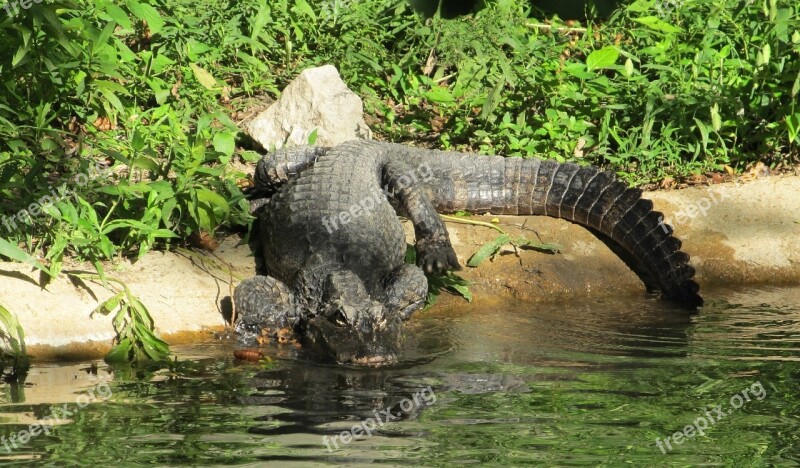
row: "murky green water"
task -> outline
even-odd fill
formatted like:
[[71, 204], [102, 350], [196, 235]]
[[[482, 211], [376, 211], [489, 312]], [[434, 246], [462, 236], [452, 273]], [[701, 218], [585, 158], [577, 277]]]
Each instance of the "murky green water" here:
[[[460, 464], [523, 465], [646, 465], [797, 466], [800, 462], [800, 287], [706, 291], [707, 305], [699, 315], [687, 319], [657, 301], [633, 299], [553, 305], [500, 304], [495, 308], [428, 312], [417, 320], [404, 365], [391, 369], [363, 370], [321, 365], [294, 351], [284, 351], [271, 366], [232, 362], [228, 345], [219, 341], [178, 349], [181, 360], [175, 368], [132, 376], [110, 371], [105, 365], [36, 366], [24, 386], [1, 384], [0, 403], [0, 463], [109, 466], [152, 465], [247, 465], [306, 466], [330, 464], [354, 466], [371, 464], [444, 466]], [[62, 419], [54, 426], [34, 426], [46, 417]]]

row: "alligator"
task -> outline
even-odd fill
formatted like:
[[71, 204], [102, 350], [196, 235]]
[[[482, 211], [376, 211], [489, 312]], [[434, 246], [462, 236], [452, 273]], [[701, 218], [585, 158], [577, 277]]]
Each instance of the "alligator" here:
[[[255, 255], [257, 276], [242, 281], [233, 292], [238, 322], [235, 326], [240, 346], [273, 341], [298, 343], [347, 365], [383, 365], [396, 359], [402, 336], [402, 323], [423, 307], [429, 289], [426, 275], [461, 268], [438, 212], [449, 213], [460, 211], [506, 215], [543, 215], [566, 219], [587, 228], [609, 246], [636, 273], [650, 291], [660, 291], [662, 297], [695, 309], [703, 303], [688, 256], [680, 250], [681, 244], [650, 201], [642, 198], [640, 189], [628, 187], [611, 172], [593, 167], [547, 160], [467, 154], [424, 149], [384, 142], [357, 140], [330, 147], [292, 147], [268, 153], [258, 162], [250, 197], [256, 219], [250, 234], [250, 245]], [[399, 214], [411, 220], [415, 231], [416, 266], [404, 262], [407, 248]]]

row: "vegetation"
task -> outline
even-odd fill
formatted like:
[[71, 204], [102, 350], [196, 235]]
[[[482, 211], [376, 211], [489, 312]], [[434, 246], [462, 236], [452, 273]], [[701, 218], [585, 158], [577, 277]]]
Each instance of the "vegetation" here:
[[[158, 338], [152, 331], [154, 327], [153, 321], [146, 307], [130, 290], [123, 282], [107, 277], [107, 281], [117, 284], [121, 290], [98, 306], [94, 312], [104, 315], [114, 314], [112, 323], [117, 333], [117, 342], [115, 346], [106, 356], [106, 360], [112, 362], [130, 362], [137, 363], [147, 360], [165, 360], [169, 354], [169, 349], [167, 343]], [[92, 276], [80, 275], [81, 278], [91, 278]]]
[[800, 88], [800, 23], [797, 6], [788, 0], [638, 0], [624, 4], [609, 17], [571, 26], [529, 16], [529, 4], [522, 0], [496, 0], [477, 13], [452, 19], [423, 18], [403, 0], [278, 0], [274, 1], [176, 0], [67, 0], [0, 9], [0, 256], [30, 263], [52, 277], [60, 273], [65, 254], [92, 262], [103, 280], [102, 261], [122, 256], [140, 257], [153, 247], [171, 247], [193, 235], [250, 223], [247, 206], [238, 184], [244, 176], [231, 162], [254, 162], [257, 154], [236, 148], [237, 118], [253, 96], [274, 96], [300, 69], [325, 63], [336, 64], [348, 84], [363, 97], [377, 133], [383, 138], [425, 145], [527, 157], [535, 155], [610, 167], [633, 184], [764, 161], [773, 167], [796, 162], [800, 145], [800, 110], [797, 105]]
[[29, 366], [29, 359], [26, 352], [24, 332], [16, 317], [0, 303], [0, 377], [9, 381], [13, 381], [25, 375]]

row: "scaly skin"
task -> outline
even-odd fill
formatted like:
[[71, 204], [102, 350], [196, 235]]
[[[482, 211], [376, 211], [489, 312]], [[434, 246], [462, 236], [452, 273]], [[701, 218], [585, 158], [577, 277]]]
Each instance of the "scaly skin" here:
[[[628, 188], [609, 173], [595, 168], [530, 159], [467, 155], [459, 153], [434, 151], [372, 141], [350, 141], [334, 148], [291, 148], [265, 156], [256, 170], [257, 221], [251, 236], [259, 274], [237, 286], [234, 298], [239, 317], [237, 328], [242, 344], [251, 344], [259, 334], [275, 335], [276, 330], [289, 330], [298, 339], [343, 363], [378, 364], [393, 360], [400, 343], [402, 322], [423, 305], [428, 286], [424, 274], [460, 268], [445, 228], [436, 212], [466, 211], [497, 214], [545, 215], [567, 219], [585, 226], [613, 248], [640, 277], [649, 289], [659, 289], [665, 297], [695, 308], [702, 303], [688, 258], [650, 201], [641, 199], [641, 190]], [[404, 264], [405, 240], [397, 213], [410, 217], [415, 229], [419, 268]], [[388, 188], [388, 198], [381, 193], [382, 188]]]

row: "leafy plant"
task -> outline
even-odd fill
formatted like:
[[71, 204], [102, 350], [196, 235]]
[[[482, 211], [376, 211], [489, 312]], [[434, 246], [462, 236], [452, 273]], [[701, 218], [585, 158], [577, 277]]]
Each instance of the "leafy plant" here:
[[11, 380], [15, 380], [26, 374], [30, 364], [26, 351], [24, 332], [15, 315], [13, 314], [0, 303], [0, 372], [4, 378]]
[[436, 301], [443, 290], [462, 297], [468, 302], [472, 302], [473, 296], [469, 288], [469, 282], [455, 273], [451, 272], [447, 272], [443, 274], [429, 275], [428, 280], [429, 291], [426, 300], [426, 307], [432, 306]]
[[121, 290], [108, 299], [102, 302], [92, 313], [98, 313], [104, 315], [114, 314], [112, 322], [117, 335], [116, 344], [105, 356], [107, 362], [126, 362], [139, 363], [150, 360], [155, 361], [162, 361], [167, 360], [169, 353], [169, 345], [154, 334], [154, 323], [145, 305], [135, 296], [124, 282], [108, 277], [102, 278], [98, 275], [73, 274], [73, 276], [83, 279], [93, 279], [116, 284]]
[[518, 248], [527, 248], [547, 253], [559, 253], [562, 249], [560, 245], [553, 243], [542, 243], [529, 240], [523, 236], [513, 238], [504, 230], [498, 226], [499, 221], [496, 217], [490, 223], [468, 219], [464, 216], [452, 216], [440, 215], [445, 219], [454, 222], [482, 226], [496, 230], [500, 233], [496, 238], [482, 246], [470, 258], [467, 263], [467, 266], [476, 267], [484, 261], [497, 255], [504, 246], [511, 245], [515, 250]]
[[[428, 294], [426, 300], [426, 308], [434, 304], [443, 290], [462, 297], [470, 303], [473, 298], [472, 294], [469, 290], [469, 282], [457, 274], [450, 271], [445, 273], [427, 274], [428, 282]], [[404, 262], [412, 265], [416, 264], [416, 248], [412, 245], [408, 245]]]
[[470, 258], [467, 263], [467, 266], [476, 267], [484, 261], [497, 255], [504, 246], [511, 245], [515, 250], [518, 248], [529, 248], [549, 253], [557, 253], [561, 251], [561, 247], [556, 244], [535, 242], [527, 239], [523, 236], [517, 238], [513, 238], [506, 233], [502, 233], [493, 240], [485, 244], [474, 254]]
[[15, 245], [0, 237], [0, 256], [2, 256], [19, 262], [28, 264], [52, 276], [54, 274], [46, 267], [29, 254]]

